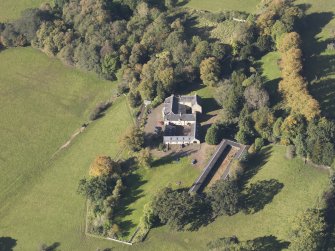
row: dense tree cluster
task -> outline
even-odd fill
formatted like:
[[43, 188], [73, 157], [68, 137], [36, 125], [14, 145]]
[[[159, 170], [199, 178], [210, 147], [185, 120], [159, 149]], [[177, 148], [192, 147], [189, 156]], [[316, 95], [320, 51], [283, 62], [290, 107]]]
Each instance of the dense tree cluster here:
[[303, 11], [297, 6], [293, 4], [294, 0], [262, 0], [260, 4], [260, 9], [261, 13], [257, 18], [257, 25], [259, 28], [262, 36], [270, 36], [274, 42], [277, 42], [283, 34], [293, 31], [297, 27], [297, 22], [303, 15]]
[[323, 243], [325, 235], [326, 225], [324, 218], [321, 211], [316, 209], [310, 209], [301, 213], [296, 219], [294, 224], [294, 228], [292, 232], [291, 244], [290, 245], [290, 250], [304, 250], [308, 251], [319, 250], [323, 247]]
[[305, 116], [308, 121], [320, 114], [320, 110], [318, 102], [310, 95], [307, 89], [307, 85], [305, 79], [301, 76], [302, 64], [302, 52], [300, 48], [300, 37], [298, 33], [292, 32], [293, 33], [288, 33], [283, 36], [278, 44], [278, 49], [281, 54], [281, 64], [282, 80], [279, 85], [279, 90], [283, 93], [286, 105], [290, 108], [292, 113], [296, 114], [300, 114]]
[[174, 190], [170, 188], [166, 188], [159, 192], [155, 197], [152, 204], [153, 214], [158, 218], [161, 223], [169, 225], [173, 229], [179, 230], [192, 229], [196, 229], [207, 221], [221, 215], [232, 215], [238, 212], [239, 191], [235, 182], [228, 180], [221, 180], [214, 184], [206, 194], [191, 194], [185, 190]]
[[90, 167], [89, 178], [85, 178], [80, 180], [78, 188], [78, 193], [86, 197], [90, 203], [90, 208], [88, 217], [89, 223], [88, 225], [89, 231], [111, 237], [117, 235], [120, 230], [119, 226], [114, 221], [114, 209], [118, 206], [124, 186], [122, 180], [123, 174], [119, 163], [115, 162], [108, 156], [97, 156]]

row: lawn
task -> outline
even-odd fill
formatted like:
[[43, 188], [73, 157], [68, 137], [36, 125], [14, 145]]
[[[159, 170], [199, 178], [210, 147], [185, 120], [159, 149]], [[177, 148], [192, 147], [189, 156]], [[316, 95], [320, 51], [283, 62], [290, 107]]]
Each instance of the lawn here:
[[248, 182], [247, 189], [252, 184], [257, 184], [259, 189], [253, 197], [248, 200], [248, 205], [257, 209], [257, 212], [249, 214], [239, 213], [231, 217], [220, 217], [213, 223], [195, 232], [177, 232], [171, 231], [166, 227], [162, 227], [151, 230], [147, 239], [143, 244], [134, 246], [141, 250], [157, 250], [164, 247], [164, 250], [205, 250], [208, 242], [217, 238], [236, 235], [243, 240], [247, 240], [262, 237], [262, 241], [269, 247], [269, 251], [275, 245], [283, 247], [288, 246], [290, 226], [297, 213], [310, 207], [315, 206], [328, 182], [328, 175], [309, 166], [305, 166], [302, 160], [296, 159], [290, 161], [285, 158], [285, 148], [281, 146], [270, 146], [263, 149], [261, 156], [254, 161], [250, 166], [248, 174], [251, 178]]
[[212, 11], [214, 12], [221, 11], [229, 10], [242, 11], [250, 13], [255, 13], [257, 9], [257, 5], [259, 4], [260, 0], [212, 0], [208, 1], [200, 0], [191, 0], [185, 5], [188, 7], [196, 9]]
[[143, 213], [143, 208], [146, 203], [150, 202], [153, 196], [161, 189], [170, 185], [173, 188], [177, 188], [190, 187], [199, 175], [200, 174], [200, 170], [191, 165], [191, 160], [187, 157], [182, 158], [177, 162], [175, 157], [168, 156], [160, 160], [156, 160], [156, 164], [150, 170], [140, 169], [132, 174], [127, 181], [127, 185], [130, 185], [130, 191], [128, 190], [125, 197], [126, 203], [122, 208], [121, 214], [123, 217], [119, 220], [122, 221], [121, 226], [126, 226], [126, 232], [128, 232], [128, 238], [133, 234]]
[[51, 0], [14, 0], [16, 1], [10, 0], [1, 0], [0, 3], [0, 22], [3, 22], [13, 20], [19, 17], [22, 11], [28, 8], [33, 8], [40, 7], [41, 3], [54, 2]]

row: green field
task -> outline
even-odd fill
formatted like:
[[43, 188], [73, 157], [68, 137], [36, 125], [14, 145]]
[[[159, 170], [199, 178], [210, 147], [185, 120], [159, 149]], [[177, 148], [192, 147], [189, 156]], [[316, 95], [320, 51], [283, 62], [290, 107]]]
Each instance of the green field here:
[[125, 129], [125, 125], [131, 125], [132, 121], [131, 116], [124, 98], [120, 100], [116, 101], [104, 117], [96, 122], [90, 125], [86, 131], [78, 137], [68, 149], [48, 165], [43, 172], [38, 175], [31, 183], [31, 187], [26, 194], [18, 194], [15, 204], [11, 205], [10, 210], [1, 213], [0, 236], [9, 236], [17, 240], [17, 248], [14, 250], [36, 250], [41, 243], [51, 244], [59, 241], [61, 250], [96, 250], [97, 247], [105, 248], [111, 243], [94, 238], [89, 238], [85, 236], [84, 231], [86, 212], [85, 200], [76, 193], [79, 180], [87, 175], [89, 166], [96, 155], [101, 154], [116, 156], [120, 149], [119, 145], [120, 135], [122, 135]]
[[13, 20], [19, 17], [22, 11], [28, 8], [33, 8], [40, 7], [41, 3], [54, 2], [51, 0], [14, 0], [16, 1], [10, 0], [1, 0], [0, 3], [0, 22], [3, 22]]
[[200, 0], [190, 0], [187, 4], [186, 6], [191, 8], [216, 12], [221, 11], [230, 10], [243, 11], [249, 13], [255, 13], [257, 9], [257, 5], [259, 4], [260, 0], [212, 0], [208, 1]]
[[[0, 87], [1, 99], [0, 114], [1, 118], [0, 137], [0, 199], [1, 235], [7, 235], [11, 232], [7, 227], [9, 226], [19, 231], [19, 226], [5, 219], [9, 219], [11, 212], [20, 221], [28, 215], [26, 210], [22, 211], [22, 215], [17, 214], [21, 207], [20, 203], [27, 207], [38, 209], [38, 205], [44, 200], [30, 203], [24, 198], [31, 196], [35, 198], [36, 185], [43, 180], [43, 176], [50, 171], [50, 158], [57, 149], [66, 142], [72, 133], [86, 121], [90, 112], [96, 104], [109, 98], [115, 85], [99, 79], [96, 75], [83, 73], [65, 66], [57, 60], [49, 58], [39, 51], [29, 48], [19, 48], [4, 51], [0, 53]], [[55, 192], [60, 187], [64, 187], [59, 179]], [[55, 180], [51, 176], [48, 182]], [[68, 169], [72, 164], [64, 168]], [[31, 224], [36, 223], [32, 219]], [[26, 240], [25, 245], [30, 242]], [[81, 172], [82, 177], [85, 172]], [[67, 201], [67, 197], [62, 198]], [[18, 224], [22, 226], [23, 222]]]

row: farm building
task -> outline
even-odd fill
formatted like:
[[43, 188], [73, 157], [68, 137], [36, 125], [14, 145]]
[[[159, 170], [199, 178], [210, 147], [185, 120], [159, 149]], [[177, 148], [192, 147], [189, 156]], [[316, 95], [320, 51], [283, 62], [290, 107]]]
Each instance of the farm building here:
[[198, 138], [198, 134], [197, 113], [202, 113], [202, 108], [200, 104], [200, 99], [197, 95], [191, 96], [178, 96], [172, 95], [165, 99], [164, 105], [162, 111], [163, 118], [164, 122], [164, 135], [163, 140], [164, 144], [190, 144], [194, 143], [196, 144], [200, 144], [200, 140]]

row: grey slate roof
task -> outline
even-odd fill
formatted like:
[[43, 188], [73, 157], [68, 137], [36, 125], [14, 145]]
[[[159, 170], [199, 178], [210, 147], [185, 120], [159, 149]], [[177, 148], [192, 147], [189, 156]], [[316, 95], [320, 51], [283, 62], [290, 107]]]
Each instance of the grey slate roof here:
[[195, 123], [196, 119], [196, 115], [194, 114], [175, 114], [171, 113], [165, 116], [165, 118], [166, 121], [171, 121], [169, 122], [176, 121], [194, 121]]

